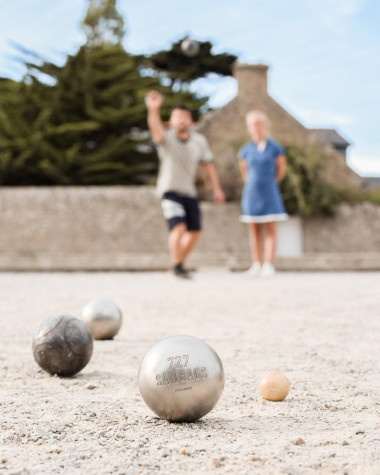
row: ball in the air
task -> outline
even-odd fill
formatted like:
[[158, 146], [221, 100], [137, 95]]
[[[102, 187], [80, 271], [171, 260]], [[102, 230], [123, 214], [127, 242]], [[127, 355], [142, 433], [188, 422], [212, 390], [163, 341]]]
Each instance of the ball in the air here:
[[282, 401], [287, 395], [289, 391], [290, 387], [290, 383], [287, 377], [283, 373], [276, 371], [269, 373], [261, 380], [259, 388], [260, 393], [263, 398], [270, 401]]
[[184, 39], [181, 44], [181, 49], [183, 53], [187, 56], [192, 57], [196, 56], [199, 52], [200, 48], [200, 45], [198, 41], [188, 38]]
[[119, 332], [122, 322], [122, 313], [118, 306], [113, 301], [106, 299], [97, 299], [89, 302], [82, 310], [82, 320], [88, 327], [94, 339], [101, 340], [111, 339]]
[[144, 357], [139, 368], [138, 381], [140, 392], [145, 402], [152, 411], [160, 417], [172, 422], [189, 422], [197, 420], [211, 411], [219, 399], [224, 387], [224, 370], [220, 359], [216, 352], [204, 341], [194, 337], [181, 335], [167, 338], [160, 341], [151, 348]]
[[81, 321], [74, 317], [65, 315], [51, 317], [44, 320], [36, 330], [33, 336], [33, 354], [36, 361], [42, 369], [53, 375], [64, 376], [71, 376], [77, 373], [85, 367], [91, 358], [93, 350], [93, 339], [91, 334], [86, 325]]

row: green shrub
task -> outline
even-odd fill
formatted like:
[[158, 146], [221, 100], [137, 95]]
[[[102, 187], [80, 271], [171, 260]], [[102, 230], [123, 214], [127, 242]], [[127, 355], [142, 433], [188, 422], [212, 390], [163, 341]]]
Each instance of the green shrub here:
[[369, 190], [365, 190], [355, 189], [347, 187], [340, 187], [336, 189], [339, 198], [339, 202], [344, 202], [348, 203], [353, 204], [368, 202], [378, 205], [380, 205], [380, 188]]
[[303, 146], [291, 144], [284, 145], [287, 162], [287, 170], [286, 175], [280, 185], [280, 188], [286, 209], [289, 214], [303, 216], [328, 215], [332, 216], [335, 212], [337, 204], [341, 201], [341, 195], [338, 190], [323, 179], [323, 155], [321, 149], [316, 145], [307, 145]]

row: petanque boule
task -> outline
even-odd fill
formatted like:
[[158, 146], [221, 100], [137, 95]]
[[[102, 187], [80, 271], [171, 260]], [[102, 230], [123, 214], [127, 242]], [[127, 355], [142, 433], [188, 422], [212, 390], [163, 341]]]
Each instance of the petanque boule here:
[[287, 377], [283, 373], [276, 371], [268, 373], [261, 381], [259, 388], [260, 393], [263, 398], [270, 401], [282, 401], [287, 395], [289, 391], [290, 387], [290, 383]]
[[204, 416], [211, 411], [219, 399], [223, 390], [225, 378], [222, 362], [216, 352], [205, 341], [189, 336], [181, 335], [163, 339], [153, 346], [146, 354], [141, 363], [138, 374], [138, 384], [141, 395], [148, 407], [158, 416], [171, 422], [192, 422]]
[[97, 299], [89, 302], [82, 310], [82, 320], [88, 327], [94, 339], [101, 340], [111, 339], [119, 332], [122, 322], [122, 314], [120, 309], [113, 301], [106, 299]]
[[85, 367], [91, 358], [93, 350], [93, 339], [91, 334], [86, 325], [81, 321], [74, 317], [66, 315], [49, 317], [42, 322], [35, 332], [33, 338], [33, 354], [36, 361], [42, 369], [53, 375], [64, 376], [71, 376], [77, 373]]
[[199, 42], [190, 38], [187, 38], [182, 41], [181, 45], [181, 49], [184, 54], [189, 57], [193, 57], [197, 55], [198, 54], [200, 50], [200, 46]]

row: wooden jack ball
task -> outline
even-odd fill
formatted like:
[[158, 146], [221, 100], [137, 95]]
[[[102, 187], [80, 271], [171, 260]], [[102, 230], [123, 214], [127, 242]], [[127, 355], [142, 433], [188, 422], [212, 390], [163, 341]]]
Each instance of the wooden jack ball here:
[[281, 401], [285, 399], [289, 391], [290, 387], [290, 383], [287, 377], [283, 373], [276, 371], [267, 374], [260, 382], [259, 391], [262, 397], [267, 400], [272, 401]]

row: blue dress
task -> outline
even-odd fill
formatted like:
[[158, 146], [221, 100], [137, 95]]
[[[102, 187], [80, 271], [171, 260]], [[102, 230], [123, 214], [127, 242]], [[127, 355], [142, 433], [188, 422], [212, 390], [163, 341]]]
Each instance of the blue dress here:
[[240, 220], [246, 223], [262, 223], [286, 220], [288, 216], [285, 210], [277, 182], [276, 181], [276, 160], [279, 155], [283, 155], [284, 151], [283, 147], [272, 139], [267, 139], [265, 149], [259, 152], [257, 145], [252, 141], [246, 143], [240, 150], [238, 154], [239, 159], [246, 161], [247, 171], [247, 179], [244, 186], [241, 202], [242, 212]]

